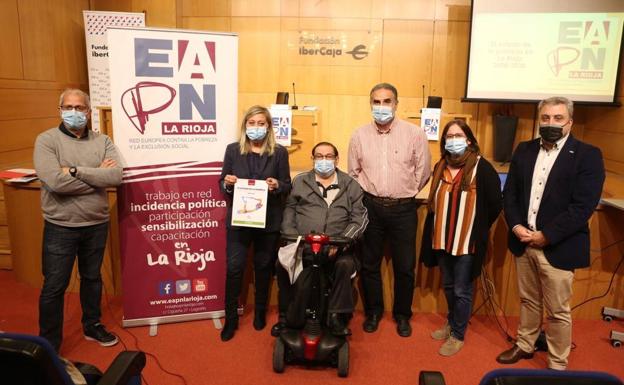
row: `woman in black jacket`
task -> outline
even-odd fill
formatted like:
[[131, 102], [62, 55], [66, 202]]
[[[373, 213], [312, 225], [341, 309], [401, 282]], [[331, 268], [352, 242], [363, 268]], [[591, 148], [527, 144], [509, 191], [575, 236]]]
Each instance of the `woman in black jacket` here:
[[238, 326], [238, 315], [237, 310], [249, 246], [253, 243], [254, 249], [255, 297], [254, 328], [259, 331], [266, 326], [266, 310], [271, 273], [275, 260], [283, 209], [283, 201], [291, 189], [291, 182], [287, 149], [276, 144], [270, 112], [263, 106], [253, 106], [245, 114], [241, 124], [239, 141], [229, 144], [226, 149], [220, 181], [220, 187], [226, 195], [232, 196], [237, 179], [252, 179], [266, 181], [269, 191], [265, 228], [254, 228], [231, 225], [232, 211], [232, 202], [229, 200], [226, 222], [227, 229], [226, 244], [227, 266], [225, 302], [226, 321], [220, 335], [223, 341], [231, 340]]
[[453, 120], [445, 126], [440, 140], [441, 160], [435, 165], [428, 202], [428, 211], [423, 236], [421, 259], [428, 267], [439, 265], [441, 270], [443, 286], [449, 310], [446, 324], [441, 328], [431, 333], [432, 338], [445, 341], [438, 352], [444, 356], [450, 356], [458, 352], [463, 346], [465, 333], [472, 310], [473, 280], [480, 274], [487, 248], [489, 229], [498, 216], [502, 208], [502, 199], [500, 179], [491, 164], [480, 155], [478, 143], [469, 126], [463, 120]]

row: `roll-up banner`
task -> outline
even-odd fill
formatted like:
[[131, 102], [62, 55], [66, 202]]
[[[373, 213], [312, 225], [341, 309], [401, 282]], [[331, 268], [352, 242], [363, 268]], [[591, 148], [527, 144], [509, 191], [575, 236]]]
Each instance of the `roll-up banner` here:
[[238, 35], [179, 30], [108, 28], [114, 141], [120, 150], [125, 162], [123, 183], [118, 190], [118, 206], [123, 293], [124, 327], [218, 317], [223, 316], [226, 260], [225, 247], [225, 232], [226, 202], [219, 189], [218, 182], [226, 146], [237, 138], [237, 89]]
[[85, 31], [86, 51], [88, 68], [89, 88], [89, 93], [92, 106], [91, 122], [93, 130], [100, 131], [100, 121], [99, 110], [94, 107], [111, 106], [110, 89], [109, 62], [109, 50], [107, 40], [107, 31], [108, 27], [145, 27], [145, 13], [139, 13], [113, 12], [103, 11], [90, 11], [84, 10], [83, 15]]

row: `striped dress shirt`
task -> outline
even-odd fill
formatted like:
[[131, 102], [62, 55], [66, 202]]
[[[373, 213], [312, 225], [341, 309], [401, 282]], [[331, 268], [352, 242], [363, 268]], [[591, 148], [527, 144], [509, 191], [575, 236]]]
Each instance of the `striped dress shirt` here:
[[399, 118], [395, 118], [391, 125], [390, 130], [383, 133], [378, 130], [374, 122], [369, 123], [357, 129], [353, 135], [349, 146], [348, 167], [349, 174], [358, 181], [363, 190], [378, 197], [397, 198], [408, 198], [413, 197], [426, 185], [431, 173], [431, 156], [426, 135], [422, 128]]

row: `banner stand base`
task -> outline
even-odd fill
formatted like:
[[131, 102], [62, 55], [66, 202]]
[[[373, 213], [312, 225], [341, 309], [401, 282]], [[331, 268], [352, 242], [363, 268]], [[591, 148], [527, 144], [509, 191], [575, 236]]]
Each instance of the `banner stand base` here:
[[223, 328], [223, 326], [220, 318], [213, 318], [213, 323], [215, 328], [219, 330]]
[[149, 336], [152, 337], [156, 336], [157, 334], [158, 328], [158, 324], [151, 324], [149, 328]]

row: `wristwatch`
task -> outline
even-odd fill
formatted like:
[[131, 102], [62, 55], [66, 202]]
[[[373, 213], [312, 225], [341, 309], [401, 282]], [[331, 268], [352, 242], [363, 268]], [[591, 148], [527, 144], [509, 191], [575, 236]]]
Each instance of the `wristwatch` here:
[[69, 169], [69, 173], [72, 177], [76, 177], [77, 169], [76, 167], [70, 167]]

